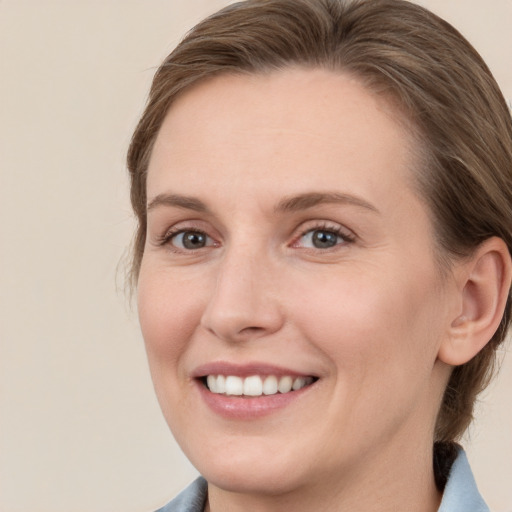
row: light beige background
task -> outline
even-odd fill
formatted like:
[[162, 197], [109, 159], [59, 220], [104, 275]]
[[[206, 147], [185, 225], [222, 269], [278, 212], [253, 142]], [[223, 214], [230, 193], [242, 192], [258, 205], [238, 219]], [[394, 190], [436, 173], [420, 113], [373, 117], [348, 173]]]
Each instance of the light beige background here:
[[[169, 435], [154, 397], [135, 315], [122, 292], [122, 275], [115, 280], [118, 263], [131, 238], [133, 222], [129, 206], [124, 155], [156, 66], [189, 27], [207, 14], [226, 4], [227, 0], [0, 0], [0, 512], [146, 512], [162, 504], [196, 475]], [[510, 353], [499, 378], [487, 394], [467, 447], [481, 488], [496, 512], [512, 511], [512, 357]], [[488, 61], [507, 96], [512, 98], [512, 0], [423, 0], [425, 4], [446, 17], [467, 35]]]

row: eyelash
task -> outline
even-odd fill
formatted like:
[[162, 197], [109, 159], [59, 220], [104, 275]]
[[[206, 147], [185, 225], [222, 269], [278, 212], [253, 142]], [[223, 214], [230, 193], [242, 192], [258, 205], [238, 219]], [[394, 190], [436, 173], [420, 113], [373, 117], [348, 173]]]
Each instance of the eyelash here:
[[[200, 235], [203, 235], [209, 239], [213, 240], [213, 238], [207, 234], [204, 230], [193, 227], [188, 227], [184, 228], [176, 228], [178, 229], [171, 228], [170, 230], [166, 231], [164, 235], [157, 237], [156, 242], [158, 246], [169, 246], [171, 251], [180, 253], [181, 249], [173, 246], [172, 241], [174, 238], [181, 234], [190, 232], [191, 233], [196, 233]], [[191, 249], [185, 252], [191, 253], [195, 250]]]
[[[317, 231], [322, 231], [334, 234], [342, 240], [342, 242], [331, 248], [332, 251], [336, 246], [350, 244], [356, 241], [356, 236], [346, 228], [342, 228], [341, 226], [324, 222], [318, 224], [312, 225], [302, 231], [300, 235], [296, 238], [294, 244], [293, 242], [292, 247], [296, 245], [303, 237], [309, 233]], [[316, 248], [315, 250], [319, 250], [325, 252], [330, 249], [321, 249]]]
[[[317, 248], [304, 248], [324, 252], [335, 249], [336, 246], [350, 244], [355, 242], [356, 236], [347, 229], [340, 226], [324, 222], [322, 223], [313, 224], [306, 229], [302, 230], [299, 235], [294, 238], [291, 247], [297, 247], [300, 240], [309, 233], [317, 231], [323, 231], [334, 234], [343, 241], [330, 248], [321, 249]], [[205, 248], [193, 249], [183, 249], [176, 247], [172, 244], [172, 240], [179, 235], [187, 232], [196, 233], [204, 236], [211, 240], [215, 240], [204, 230], [191, 226], [183, 228], [172, 228], [162, 235], [157, 237], [156, 242], [157, 246], [168, 246], [172, 252], [186, 252], [190, 254]], [[218, 246], [218, 244], [214, 243], [207, 247]]]

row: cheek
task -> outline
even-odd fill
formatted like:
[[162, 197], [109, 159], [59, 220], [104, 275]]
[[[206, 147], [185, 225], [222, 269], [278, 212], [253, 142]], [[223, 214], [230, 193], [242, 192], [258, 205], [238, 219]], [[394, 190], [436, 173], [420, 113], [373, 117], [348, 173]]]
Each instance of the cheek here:
[[[296, 302], [295, 309], [300, 312], [299, 319], [302, 331], [306, 333], [307, 338], [330, 359], [334, 371], [338, 372], [341, 379], [346, 372], [360, 379], [387, 378], [386, 382], [410, 378], [419, 372], [426, 378], [435, 358], [439, 333], [436, 329], [440, 300], [431, 278], [422, 280], [420, 275], [416, 274], [414, 279], [408, 279], [388, 267], [386, 272], [376, 272], [373, 276], [368, 273], [364, 276], [351, 273], [309, 289], [307, 300]], [[300, 293], [296, 291], [295, 296], [300, 297]]]
[[436, 358], [438, 334], [436, 330], [436, 315], [438, 299], [433, 289], [428, 290], [426, 282], [421, 285], [421, 276], [417, 276], [413, 287], [410, 280], [346, 277], [326, 288], [318, 288], [301, 307], [301, 329], [311, 344], [321, 351], [330, 366], [332, 391], [331, 399], [324, 412], [331, 425], [336, 425], [353, 439], [365, 438], [361, 443], [379, 442], [420, 416], [433, 416], [436, 396], [432, 391], [432, 371]]
[[171, 367], [177, 369], [188, 343], [199, 323], [202, 309], [201, 304], [201, 297], [193, 291], [198, 287], [191, 287], [177, 279], [164, 269], [158, 270], [146, 269], [142, 266], [138, 286], [138, 307], [139, 319], [153, 379], [157, 379], [161, 373], [172, 375], [169, 371]]
[[[183, 418], [187, 418], [190, 413], [183, 399], [187, 394], [190, 383], [185, 374], [183, 362], [192, 338], [200, 320], [202, 308], [197, 286], [189, 286], [166, 269], [146, 268], [142, 265], [138, 286], [138, 308], [140, 325], [145, 344], [151, 376], [158, 401], [168, 424], [176, 437], [180, 436], [180, 427]], [[192, 422], [191, 417], [184, 423]]]

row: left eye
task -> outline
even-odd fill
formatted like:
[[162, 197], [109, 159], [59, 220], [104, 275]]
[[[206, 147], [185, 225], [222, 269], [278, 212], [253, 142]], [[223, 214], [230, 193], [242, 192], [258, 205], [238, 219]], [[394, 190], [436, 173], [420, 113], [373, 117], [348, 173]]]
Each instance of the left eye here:
[[333, 247], [346, 241], [341, 235], [331, 230], [325, 229], [316, 229], [305, 232], [300, 239], [299, 244], [304, 247], [312, 247], [318, 249], [328, 249]]
[[213, 240], [204, 233], [200, 231], [188, 230], [190, 231], [182, 231], [177, 233], [173, 235], [171, 241], [172, 245], [180, 249], [192, 250], [196, 249], [200, 249], [213, 244]]

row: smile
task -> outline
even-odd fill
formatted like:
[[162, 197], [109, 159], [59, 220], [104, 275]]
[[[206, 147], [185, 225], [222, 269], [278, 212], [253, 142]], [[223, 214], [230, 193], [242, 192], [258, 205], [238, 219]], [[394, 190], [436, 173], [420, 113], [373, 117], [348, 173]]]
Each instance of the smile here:
[[239, 376], [231, 375], [208, 375], [203, 381], [210, 392], [216, 394], [234, 396], [245, 396], [256, 397], [266, 395], [284, 394], [299, 390], [312, 384], [316, 380], [312, 377], [300, 377], [267, 375], [263, 376], [255, 375], [249, 376], [244, 378]]

